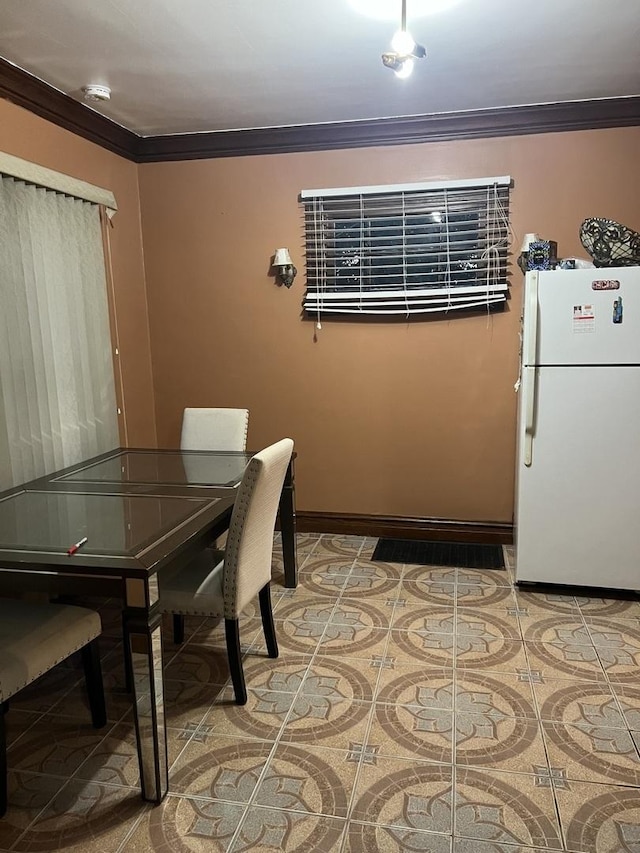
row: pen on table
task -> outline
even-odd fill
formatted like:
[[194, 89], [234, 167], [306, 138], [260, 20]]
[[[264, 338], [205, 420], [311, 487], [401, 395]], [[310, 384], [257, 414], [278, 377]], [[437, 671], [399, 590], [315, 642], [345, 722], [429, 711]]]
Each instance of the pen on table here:
[[70, 557], [72, 555], [88, 541], [88, 537], [85, 536], [80, 540], [68, 549], [67, 553]]

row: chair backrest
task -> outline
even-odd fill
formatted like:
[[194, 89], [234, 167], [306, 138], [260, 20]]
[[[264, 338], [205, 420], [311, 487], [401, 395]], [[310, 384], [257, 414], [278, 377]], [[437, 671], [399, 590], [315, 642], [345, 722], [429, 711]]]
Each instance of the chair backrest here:
[[294, 443], [291, 439], [285, 438], [254, 455], [246, 468], [237, 496], [232, 513], [225, 552], [223, 589], [225, 618], [234, 619], [263, 586], [270, 582], [274, 527], [281, 493], [288, 465], [292, 455]]
[[181, 450], [242, 451], [246, 449], [249, 413], [247, 409], [219, 408], [185, 408], [183, 415], [181, 441]]

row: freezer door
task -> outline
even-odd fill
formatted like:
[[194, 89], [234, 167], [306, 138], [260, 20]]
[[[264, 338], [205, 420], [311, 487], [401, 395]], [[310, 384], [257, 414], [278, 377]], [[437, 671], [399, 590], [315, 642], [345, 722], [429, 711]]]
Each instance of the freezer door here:
[[[564, 368], [543, 367], [524, 373], [520, 404], [516, 497], [516, 580], [640, 590], [640, 524], [637, 517], [640, 504], [640, 367], [620, 367]], [[523, 407], [527, 398], [525, 384], [536, 382], [531, 466], [525, 465], [525, 451]]]
[[640, 267], [582, 270], [560, 270], [540, 272], [538, 276], [537, 297], [537, 330], [534, 346], [530, 347], [530, 335], [534, 335], [532, 319], [533, 305], [527, 294], [532, 287], [532, 275], [526, 276], [524, 308], [525, 315], [523, 356], [525, 364], [530, 363], [533, 352], [537, 363], [541, 365], [559, 365], [640, 364]]

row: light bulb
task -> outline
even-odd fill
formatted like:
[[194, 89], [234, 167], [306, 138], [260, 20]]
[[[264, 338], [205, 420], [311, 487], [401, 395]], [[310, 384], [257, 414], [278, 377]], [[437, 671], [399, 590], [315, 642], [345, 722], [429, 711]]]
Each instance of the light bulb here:
[[398, 69], [394, 71], [394, 72], [398, 78], [404, 79], [408, 78], [411, 74], [413, 70], [414, 65], [414, 61], [412, 58], [408, 58], [403, 61]]
[[415, 42], [410, 33], [405, 30], [398, 30], [394, 35], [391, 42], [392, 49], [401, 56], [407, 56], [411, 54], [415, 46]]

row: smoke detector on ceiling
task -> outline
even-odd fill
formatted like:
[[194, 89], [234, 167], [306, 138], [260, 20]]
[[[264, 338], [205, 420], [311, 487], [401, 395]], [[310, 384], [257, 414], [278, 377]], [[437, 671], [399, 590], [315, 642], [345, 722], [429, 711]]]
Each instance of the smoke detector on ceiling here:
[[111, 90], [108, 86], [93, 84], [92, 84], [81, 87], [84, 94], [84, 99], [88, 101], [100, 102], [109, 100], [111, 95]]

